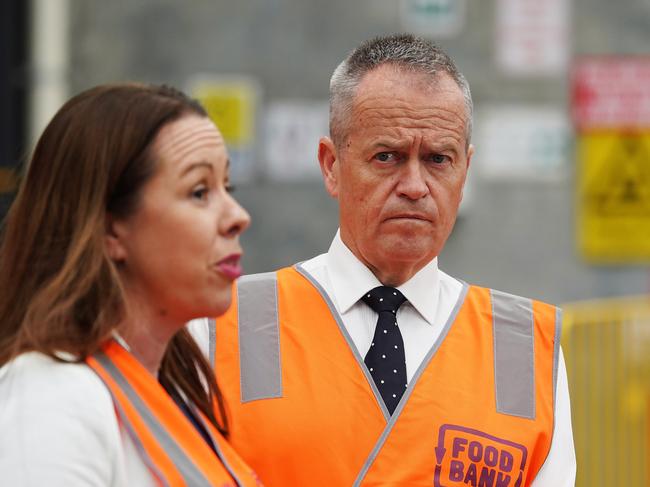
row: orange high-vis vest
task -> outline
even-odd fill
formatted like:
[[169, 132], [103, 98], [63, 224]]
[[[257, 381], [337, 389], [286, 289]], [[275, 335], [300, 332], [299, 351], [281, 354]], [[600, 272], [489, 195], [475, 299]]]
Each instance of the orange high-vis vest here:
[[246, 276], [238, 282], [233, 306], [216, 327], [215, 366], [227, 401], [231, 422], [231, 443], [268, 486], [348, 486], [529, 487], [548, 455], [553, 432], [555, 384], [559, 351], [560, 311], [553, 306], [492, 290], [466, 285], [450, 318], [440, 336], [413, 377], [393, 415], [389, 416], [371, 377], [324, 289], [300, 266], [271, 273]]
[[159, 383], [131, 354], [115, 341], [111, 341], [98, 353], [88, 358], [86, 362], [94, 370], [110, 391], [119, 421], [125, 426], [137, 450], [153, 476], [161, 486], [178, 487], [216, 486], [220, 487], [251, 486], [261, 485], [253, 471], [246, 465], [209, 421], [196, 410], [196, 414], [211, 437], [217, 454], [209, 446], [193, 425]]

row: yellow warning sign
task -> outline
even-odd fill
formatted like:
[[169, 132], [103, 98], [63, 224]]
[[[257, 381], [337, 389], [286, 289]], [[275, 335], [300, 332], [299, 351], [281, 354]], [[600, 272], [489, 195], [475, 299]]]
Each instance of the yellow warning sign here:
[[193, 83], [190, 91], [193, 97], [197, 98], [205, 108], [209, 116], [219, 128], [228, 146], [234, 148], [245, 146], [253, 143], [254, 139], [255, 119], [255, 112], [258, 94], [258, 89], [255, 83], [245, 78], [220, 78], [217, 77], [197, 80]]
[[612, 263], [650, 261], [650, 132], [636, 133], [625, 133], [607, 132], [583, 134], [578, 139], [578, 239], [580, 250], [584, 257], [593, 262]]

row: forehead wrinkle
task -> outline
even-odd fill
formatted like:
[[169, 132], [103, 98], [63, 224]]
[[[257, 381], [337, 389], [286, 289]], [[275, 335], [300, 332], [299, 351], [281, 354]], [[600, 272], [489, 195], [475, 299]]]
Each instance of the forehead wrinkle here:
[[212, 128], [207, 126], [199, 129], [195, 127], [184, 127], [180, 130], [176, 129], [174, 135], [170, 136], [161, 131], [160, 143], [156, 148], [158, 154], [169, 153], [176, 158], [183, 158], [194, 148], [204, 149], [208, 147], [216, 149], [224, 146], [223, 140], [219, 132], [211, 129]]
[[360, 128], [372, 129], [376, 127], [381, 130], [392, 130], [396, 132], [405, 132], [417, 130], [436, 131], [447, 131], [460, 133], [464, 133], [464, 127], [454, 120], [447, 117], [439, 116], [432, 116], [415, 119], [411, 117], [406, 116], [388, 117], [378, 114], [365, 117], [359, 124]]
[[356, 114], [358, 119], [362, 120], [366, 118], [394, 119], [399, 120], [411, 120], [415, 121], [420, 120], [439, 119], [454, 125], [460, 124], [464, 124], [464, 117], [460, 116], [452, 109], [444, 107], [423, 107], [413, 108], [410, 106], [397, 106], [393, 103], [389, 106], [382, 107], [380, 106], [373, 106], [365, 107], [361, 104], [357, 107]]
[[[404, 114], [404, 110], [396, 109], [389, 110], [395, 113], [394, 117], [388, 114], [386, 110], [369, 108], [364, 115], [359, 117], [358, 129], [367, 128], [371, 133], [378, 132], [380, 137], [382, 133], [399, 138], [416, 136], [412, 131], [419, 131], [434, 132], [436, 137], [442, 138], [448, 137], [462, 141], [465, 134], [465, 127], [454, 112], [435, 110], [418, 111], [419, 116], [415, 118]], [[425, 134], [426, 139], [430, 137]], [[351, 131], [354, 132], [354, 126]]]

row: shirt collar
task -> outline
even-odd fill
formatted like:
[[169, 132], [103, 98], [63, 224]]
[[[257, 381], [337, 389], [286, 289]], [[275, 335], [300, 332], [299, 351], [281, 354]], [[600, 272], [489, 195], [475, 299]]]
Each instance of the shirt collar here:
[[[327, 253], [327, 268], [332, 287], [332, 293], [341, 314], [345, 313], [368, 291], [382, 284], [377, 278], [352, 252], [342, 241], [340, 237], [340, 231], [337, 232]], [[434, 324], [438, 303], [440, 280], [436, 257], [398, 288], [412, 305], [429, 324]]]

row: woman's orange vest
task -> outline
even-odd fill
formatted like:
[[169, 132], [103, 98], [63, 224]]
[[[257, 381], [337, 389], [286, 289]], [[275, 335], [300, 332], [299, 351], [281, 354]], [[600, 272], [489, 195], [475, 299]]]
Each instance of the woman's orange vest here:
[[529, 487], [545, 460], [550, 447], [554, 421], [554, 393], [559, 344], [559, 311], [553, 306], [478, 287], [466, 286], [447, 325], [410, 383], [393, 416], [389, 416], [371, 378], [327, 295], [307, 273], [299, 267], [240, 279], [233, 306], [216, 327], [215, 366], [227, 401], [231, 423], [231, 443], [268, 486], [434, 486]]
[[219, 456], [211, 449], [192, 424], [154, 377], [125, 349], [115, 341], [111, 341], [98, 353], [88, 358], [86, 362], [98, 375], [110, 391], [119, 420], [124, 426], [152, 475], [160, 485], [174, 487], [216, 486], [225, 487], [261, 485], [253, 472], [241, 459], [213, 426], [199, 412], [195, 411], [209, 434]]

